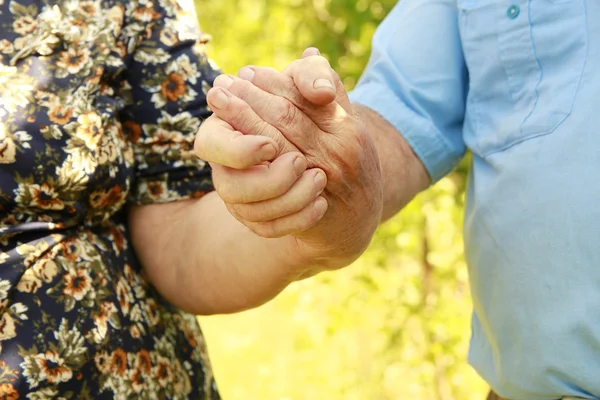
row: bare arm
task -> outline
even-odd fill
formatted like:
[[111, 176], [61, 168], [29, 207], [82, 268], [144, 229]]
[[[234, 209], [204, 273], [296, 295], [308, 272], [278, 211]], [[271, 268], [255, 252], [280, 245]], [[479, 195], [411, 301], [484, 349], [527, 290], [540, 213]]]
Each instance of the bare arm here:
[[373, 139], [378, 152], [380, 162], [383, 191], [383, 209], [381, 218], [382, 222], [392, 217], [411, 201], [413, 197], [421, 191], [427, 188], [430, 183], [430, 179], [424, 166], [398, 131], [382, 117], [372, 110], [361, 105], [355, 104], [355, 108], [366, 125], [369, 133]]
[[[329, 269], [332, 263], [340, 267], [348, 263], [346, 259], [328, 260], [327, 265], [320, 265], [318, 258], [303, 257], [296, 238], [290, 235], [271, 239], [258, 236], [233, 217], [215, 192], [197, 200], [137, 207], [131, 210], [130, 223], [134, 246], [143, 265], [147, 276], [165, 298], [182, 309], [197, 314], [208, 314], [236, 312], [261, 305], [274, 297], [293, 281], [309, 276], [323, 269]], [[356, 106], [367, 131], [373, 137], [379, 156], [382, 172], [384, 200], [382, 220], [392, 217], [421, 190], [427, 187], [429, 180], [424, 168], [399, 133], [381, 117], [369, 109], [361, 106]]]
[[291, 236], [269, 239], [258, 236], [232, 217], [216, 193], [212, 192], [201, 199], [134, 207], [130, 212], [130, 227], [134, 247], [149, 280], [165, 298], [176, 306], [195, 314], [210, 314], [235, 312], [258, 306], [274, 297], [297, 277], [299, 273], [308, 267], [295, 250], [295, 239]]
[[[394, 215], [431, 182], [424, 167], [397, 130], [375, 112], [351, 103], [339, 79], [315, 49], [307, 49], [302, 59], [292, 63], [281, 73], [258, 67], [243, 68], [238, 77], [218, 77], [207, 97], [214, 114], [210, 119], [224, 123], [209, 130], [205, 120], [196, 139], [196, 152], [200, 158], [212, 163], [215, 188], [222, 201], [214, 194], [186, 203], [138, 208], [131, 215], [134, 243], [151, 280], [168, 299], [187, 310], [199, 313], [231, 312], [255, 306], [273, 297], [289, 283], [324, 269], [339, 268], [349, 264], [366, 248], [378, 224]], [[371, 91], [375, 96], [390, 87], [390, 80], [414, 102], [440, 117], [434, 124], [444, 131], [457, 124], [463, 115], [467, 74], [461, 51], [454, 3], [448, 0], [418, 1], [402, 1], [379, 31], [379, 40], [374, 45], [383, 84]], [[284, 166], [283, 157], [294, 153], [304, 155], [307, 174], [319, 169], [326, 174], [327, 184], [322, 192], [308, 189], [271, 192], [289, 173], [292, 158], [287, 157], [288, 173], [282, 170], [267, 176], [253, 167], [267, 161]], [[439, 178], [460, 154], [459, 142], [451, 149], [440, 148], [444, 159], [428, 167]], [[258, 158], [261, 150], [273, 147], [275, 158]], [[327, 208], [327, 212], [318, 215], [308, 212], [318, 204]], [[408, 40], [397, 40], [398, 26]], [[414, 87], [413, 82], [422, 82], [423, 87]], [[422, 47], [431, 51], [413, 52]]]

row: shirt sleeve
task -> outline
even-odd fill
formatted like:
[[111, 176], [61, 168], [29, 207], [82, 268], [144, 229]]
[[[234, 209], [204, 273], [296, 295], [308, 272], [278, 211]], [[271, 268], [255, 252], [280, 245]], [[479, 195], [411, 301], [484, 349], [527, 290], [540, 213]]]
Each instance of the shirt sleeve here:
[[210, 166], [196, 157], [193, 151], [194, 140], [200, 125], [211, 113], [206, 101], [206, 93], [219, 72], [207, 57], [204, 50], [208, 37], [200, 33], [192, 1], [156, 0], [135, 11], [133, 15], [147, 22], [135, 49], [131, 54], [127, 69], [127, 78], [121, 91], [127, 105], [122, 115], [122, 124], [133, 148], [135, 157], [134, 180], [130, 194], [130, 203], [137, 204], [162, 203], [200, 197], [213, 189]]
[[351, 100], [367, 107], [378, 113], [399, 131], [425, 166], [434, 183], [455, 168], [466, 152], [462, 134], [468, 78], [459, 35], [458, 20], [455, 0], [401, 0], [378, 28], [373, 38], [371, 58], [355, 89], [350, 94]]

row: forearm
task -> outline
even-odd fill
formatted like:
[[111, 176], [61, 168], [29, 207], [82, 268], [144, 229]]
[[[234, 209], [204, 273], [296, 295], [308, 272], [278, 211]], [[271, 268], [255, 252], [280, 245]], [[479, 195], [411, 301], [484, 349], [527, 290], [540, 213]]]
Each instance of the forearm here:
[[[275, 239], [267, 239], [254, 234], [232, 216], [216, 193], [211, 193], [200, 199], [166, 204], [136, 207], [130, 212], [130, 221], [133, 243], [148, 278], [168, 301], [185, 310], [197, 314], [210, 314], [235, 312], [259, 306], [274, 297], [293, 281], [310, 276], [321, 270], [336, 268], [347, 265], [352, 258], [343, 258], [332, 260], [327, 257], [301, 259], [299, 248], [303, 245], [292, 236]], [[381, 117], [370, 109], [356, 105], [356, 109], [375, 145], [378, 154], [383, 182], [383, 206], [382, 221], [392, 217], [420, 191], [426, 188], [429, 183], [429, 178], [423, 166], [399, 133]]]
[[308, 275], [311, 266], [299, 257], [295, 250], [296, 242], [292, 236], [276, 239], [266, 239], [256, 235], [231, 216], [220, 198], [213, 192], [200, 199], [166, 204], [137, 207], [131, 211], [130, 222], [134, 246], [148, 278], [168, 301], [185, 310], [197, 314], [211, 314], [236, 312], [258, 306], [273, 298], [287, 286], [302, 275]]
[[417, 194], [428, 187], [430, 179], [423, 165], [399, 132], [382, 117], [370, 109], [358, 104], [353, 104], [375, 144], [380, 161], [383, 192], [383, 201], [382, 222], [390, 218], [400, 211]]

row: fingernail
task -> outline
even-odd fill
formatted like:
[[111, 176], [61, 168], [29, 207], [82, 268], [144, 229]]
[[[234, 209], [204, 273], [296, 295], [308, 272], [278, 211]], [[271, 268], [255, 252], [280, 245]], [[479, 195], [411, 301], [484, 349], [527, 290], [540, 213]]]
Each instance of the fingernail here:
[[263, 161], [270, 161], [275, 158], [277, 154], [277, 150], [275, 146], [271, 143], [267, 143], [262, 146], [260, 150], [261, 154], [261, 157]]
[[332, 82], [327, 79], [321, 78], [315, 80], [314, 85], [313, 85], [315, 89], [324, 88], [326, 88], [335, 89], [332, 83]]
[[218, 109], [222, 109], [222, 108], [226, 107], [229, 101], [229, 97], [228, 96], [223, 90], [218, 89], [214, 91], [214, 94], [215, 95], [211, 96], [210, 102], [212, 106]]
[[326, 181], [325, 174], [321, 172], [317, 172], [314, 177], [314, 181], [315, 185], [318, 189], [321, 189], [325, 187]]
[[255, 74], [254, 70], [248, 67], [244, 67], [240, 69], [238, 73], [238, 77], [244, 80], [252, 82], [254, 78]]
[[228, 75], [219, 75], [215, 80], [213, 84], [214, 87], [219, 87], [227, 89], [231, 87], [231, 86], [234, 82], [233, 78]]
[[305, 160], [304, 157], [299, 156], [293, 161], [294, 166], [294, 170], [297, 176], [300, 176], [306, 169], [307, 165]]
[[324, 198], [320, 197], [316, 199], [316, 200], [313, 207], [314, 207], [315, 213], [319, 216], [323, 216], [325, 213], [328, 207], [327, 201]]

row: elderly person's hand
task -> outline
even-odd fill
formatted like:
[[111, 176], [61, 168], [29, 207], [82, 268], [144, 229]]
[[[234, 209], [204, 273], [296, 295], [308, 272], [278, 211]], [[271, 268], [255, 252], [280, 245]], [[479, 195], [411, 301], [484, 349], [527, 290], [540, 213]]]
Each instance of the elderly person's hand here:
[[372, 139], [367, 133], [361, 120], [353, 109], [341, 82], [326, 60], [314, 49], [308, 49], [300, 60], [293, 62], [281, 73], [268, 68], [246, 67], [239, 71], [239, 77], [221, 75], [208, 93], [208, 101], [215, 114], [202, 124], [196, 140], [196, 154], [212, 164], [215, 188], [233, 216], [257, 234], [264, 237], [279, 237], [291, 234], [298, 239], [298, 247], [308, 261], [319, 260], [329, 267], [343, 266], [362, 253], [368, 244], [380, 220], [382, 208], [382, 192], [379, 159]]

